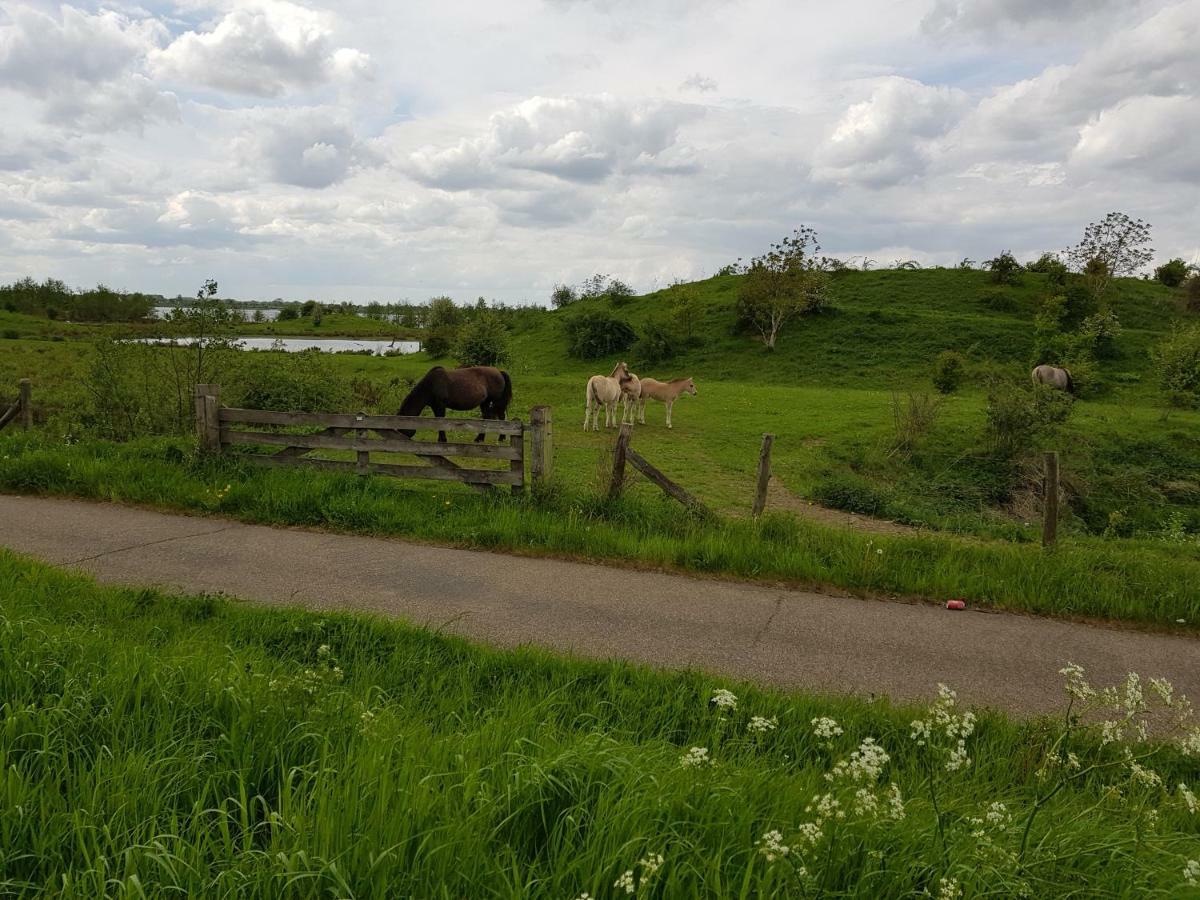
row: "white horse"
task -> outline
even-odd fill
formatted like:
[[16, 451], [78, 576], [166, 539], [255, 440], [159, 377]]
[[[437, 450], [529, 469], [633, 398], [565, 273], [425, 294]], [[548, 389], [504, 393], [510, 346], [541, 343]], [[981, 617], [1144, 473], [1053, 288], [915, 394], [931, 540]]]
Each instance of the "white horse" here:
[[595, 375], [590, 378], [587, 384], [585, 403], [585, 416], [583, 428], [587, 431], [590, 418], [595, 432], [599, 430], [598, 418], [601, 404], [606, 410], [606, 427], [613, 427], [618, 424], [616, 409], [623, 395], [623, 384], [629, 380], [629, 371], [626, 362], [619, 362], [609, 376]]
[[641, 380], [636, 374], [630, 373], [628, 380], [622, 383], [623, 398], [625, 410], [622, 421], [631, 424], [640, 421], [640, 424], [645, 424], [645, 400], [642, 395]]
[[686, 393], [695, 396], [699, 396], [691, 377], [683, 379], [676, 379], [666, 383], [658, 381], [654, 379], [646, 378], [640, 380], [640, 401], [642, 405], [644, 414], [644, 405], [647, 398], [657, 400], [664, 403], [666, 407], [666, 428], [672, 428], [672, 411], [674, 402], [681, 394]]
[[1032, 370], [1031, 379], [1035, 385], [1043, 384], [1074, 395], [1075, 386], [1069, 370], [1049, 365], [1042, 364]]

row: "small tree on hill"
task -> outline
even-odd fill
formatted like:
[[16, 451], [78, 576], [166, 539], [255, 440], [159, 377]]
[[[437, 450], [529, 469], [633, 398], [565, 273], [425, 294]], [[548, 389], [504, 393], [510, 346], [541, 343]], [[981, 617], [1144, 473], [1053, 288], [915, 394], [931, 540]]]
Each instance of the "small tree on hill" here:
[[679, 282], [673, 286], [673, 295], [671, 309], [674, 320], [686, 339], [690, 341], [694, 339], [696, 327], [702, 312], [699, 290], [695, 284]]
[[587, 312], [568, 321], [565, 325], [568, 341], [568, 355], [582, 359], [594, 359], [626, 350], [633, 345], [637, 338], [636, 334], [628, 323], [612, 317], [600, 310]]
[[1016, 284], [1019, 280], [1019, 276], [1023, 269], [1011, 252], [1005, 251], [994, 258], [986, 261], [985, 266], [991, 274], [991, 280], [998, 284]]
[[1191, 271], [1191, 267], [1181, 258], [1174, 258], [1156, 268], [1154, 273], [1155, 279], [1168, 287], [1179, 287], [1185, 280]]
[[551, 304], [553, 308], [558, 309], [569, 305], [577, 300], [578, 296], [574, 288], [564, 283], [560, 283], [555, 285], [551, 293]]
[[478, 313], [466, 324], [459, 329], [453, 348], [453, 353], [458, 363], [463, 366], [500, 366], [508, 363], [510, 359], [508, 336], [508, 330], [500, 315], [494, 311], [486, 310]]
[[737, 303], [738, 322], [758, 332], [767, 348], [774, 350], [779, 332], [787, 322], [800, 315], [820, 311], [827, 303], [828, 274], [821, 269], [818, 255], [820, 248], [815, 230], [806, 226], [795, 230], [791, 235], [772, 245], [768, 252], [752, 260], [741, 285]]
[[1065, 252], [1070, 267], [1085, 274], [1095, 296], [1099, 299], [1105, 292], [1111, 279], [1133, 275], [1153, 259], [1153, 248], [1148, 246], [1151, 239], [1151, 225], [1140, 219], [1134, 219], [1121, 212], [1109, 212], [1101, 222], [1090, 223], [1085, 229], [1083, 240]]

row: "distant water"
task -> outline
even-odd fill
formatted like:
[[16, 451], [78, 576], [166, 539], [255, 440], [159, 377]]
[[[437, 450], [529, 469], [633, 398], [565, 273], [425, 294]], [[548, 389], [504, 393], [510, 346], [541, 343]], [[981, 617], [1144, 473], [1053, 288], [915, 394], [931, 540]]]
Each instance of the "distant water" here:
[[[418, 341], [359, 340], [345, 339], [245, 337], [237, 339], [241, 349], [252, 350], [281, 350], [287, 352], [298, 352], [311, 349], [316, 349], [325, 352], [355, 351], [360, 352], [369, 351], [374, 355], [385, 355], [390, 351], [394, 353], [407, 354], [419, 352], [421, 348]], [[173, 342], [184, 345], [190, 345], [195, 342], [195, 338], [143, 338], [136, 341], [143, 343], [168, 344]]]
[[[234, 307], [244, 313], [245, 317], [248, 322], [252, 321], [256, 312], [263, 312], [263, 321], [275, 321], [278, 317], [281, 310], [277, 308], [265, 308], [260, 310], [238, 307]], [[167, 318], [175, 307], [154, 307], [154, 317], [162, 319]]]

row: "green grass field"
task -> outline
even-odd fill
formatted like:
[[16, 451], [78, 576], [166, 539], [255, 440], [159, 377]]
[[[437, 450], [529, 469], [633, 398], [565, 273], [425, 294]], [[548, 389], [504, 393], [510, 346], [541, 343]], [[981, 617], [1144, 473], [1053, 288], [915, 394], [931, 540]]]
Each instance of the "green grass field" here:
[[[693, 673], [659, 674], [627, 665], [580, 662], [531, 651], [498, 652], [371, 618], [260, 609], [214, 597], [168, 597], [150, 590], [107, 588], [0, 551], [0, 890], [13, 896], [93, 897], [620, 897], [628, 870], [638, 897], [913, 896], [1179, 897], [1197, 895], [1186, 883], [1197, 847], [1196, 762], [1171, 745], [1130, 742], [1137, 769], [1090, 733], [1049, 721], [1020, 724], [986, 713], [973, 722], [945, 704], [930, 713], [875, 703], [763, 691]], [[929, 721], [929, 737], [919, 744], [917, 720]]]

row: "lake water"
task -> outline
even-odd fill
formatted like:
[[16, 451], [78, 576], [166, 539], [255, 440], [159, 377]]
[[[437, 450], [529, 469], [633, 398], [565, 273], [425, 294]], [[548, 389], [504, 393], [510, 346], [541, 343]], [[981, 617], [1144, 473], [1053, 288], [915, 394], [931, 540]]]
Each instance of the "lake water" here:
[[[247, 308], [235, 307], [243, 312], [247, 321], [253, 321], [255, 312], [262, 312], [264, 321], [276, 321], [281, 310], [277, 308], [266, 308], [259, 310], [251, 309]], [[161, 319], [167, 318], [175, 307], [154, 307], [154, 316]]]
[[[311, 349], [316, 349], [324, 352], [369, 351], [375, 355], [385, 355], [390, 351], [394, 353], [407, 354], [420, 352], [420, 343], [415, 341], [362, 340], [346, 339], [245, 337], [237, 339], [241, 349], [252, 350], [281, 350], [287, 352], [299, 352]], [[196, 342], [194, 338], [144, 338], [137, 341], [144, 343], [165, 344], [173, 342], [183, 345], [190, 345]]]

